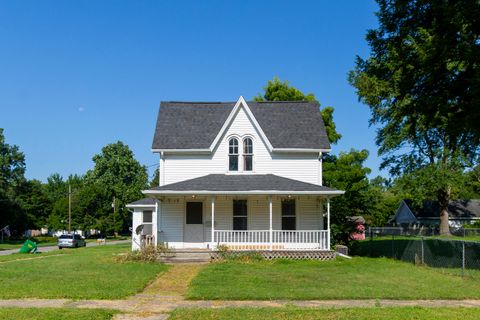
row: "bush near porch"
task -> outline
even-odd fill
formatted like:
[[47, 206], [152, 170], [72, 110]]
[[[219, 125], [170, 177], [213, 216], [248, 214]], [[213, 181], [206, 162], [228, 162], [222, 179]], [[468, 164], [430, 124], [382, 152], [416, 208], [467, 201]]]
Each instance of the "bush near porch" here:
[[356, 257], [350, 260], [344, 259], [338, 259], [334, 261], [291, 261], [285, 260], [253, 262], [249, 263], [233, 262], [215, 263], [205, 267], [192, 282], [186, 297], [190, 299], [260, 300], [279, 299], [301, 300], [318, 299], [442, 299], [480, 299], [480, 274], [474, 277], [461, 277], [444, 272], [442, 270], [425, 267], [418, 267], [412, 264], [385, 258], [370, 258]]

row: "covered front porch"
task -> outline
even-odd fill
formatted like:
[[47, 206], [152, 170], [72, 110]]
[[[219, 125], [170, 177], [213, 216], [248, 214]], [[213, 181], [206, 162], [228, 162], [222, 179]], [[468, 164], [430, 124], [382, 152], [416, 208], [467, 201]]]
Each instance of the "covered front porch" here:
[[[147, 227], [141, 230], [150, 230], [156, 244], [165, 244], [174, 249], [244, 250], [275, 251], [330, 250], [330, 198], [344, 193], [340, 191], [273, 175], [246, 175], [242, 176], [220, 175], [210, 175], [143, 191], [154, 200], [152, 220], [147, 219]], [[141, 219], [136, 219], [134, 214], [134, 222], [141, 223]]]
[[[215, 229], [215, 195], [211, 199], [211, 216], [210, 239], [214, 239], [207, 246], [215, 250], [222, 246], [232, 250], [330, 250], [330, 198], [303, 196], [294, 197], [290, 195], [282, 196], [268, 196], [254, 198], [250, 201], [259, 201], [258, 198], [267, 198], [268, 216], [268, 229], [265, 223], [265, 219], [257, 219], [258, 223], [244, 230], [220, 229]], [[280, 208], [280, 215], [277, 211], [274, 218], [274, 203], [276, 209]], [[256, 212], [261, 216], [265, 216], [267, 212]], [[326, 213], [324, 214], [323, 206], [326, 202]], [[236, 214], [232, 213], [232, 217], [234, 220]]]

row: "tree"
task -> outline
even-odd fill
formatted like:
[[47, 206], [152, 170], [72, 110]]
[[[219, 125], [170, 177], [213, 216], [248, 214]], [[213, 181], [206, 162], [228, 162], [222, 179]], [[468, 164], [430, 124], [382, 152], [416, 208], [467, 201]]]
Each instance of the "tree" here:
[[26, 219], [20, 205], [17, 200], [17, 196], [19, 191], [19, 187], [23, 184], [25, 180], [24, 175], [26, 166], [24, 155], [16, 145], [10, 145], [6, 143], [2, 128], [0, 128], [0, 228], [8, 224], [14, 233], [20, 233], [25, 229]]
[[17, 198], [21, 207], [25, 214], [27, 221], [27, 227], [33, 229], [39, 229], [45, 227], [47, 224], [48, 217], [52, 209], [52, 204], [45, 190], [45, 186], [38, 180], [28, 180], [20, 185]]
[[475, 0], [447, 1], [408, 0], [402, 1], [377, 0], [380, 8], [377, 14], [379, 21], [378, 29], [368, 31], [366, 39], [371, 49], [370, 57], [364, 59], [357, 57], [355, 69], [349, 73], [349, 82], [356, 88], [360, 101], [368, 105], [371, 111], [370, 123], [379, 127], [376, 142], [383, 160], [382, 167], [388, 167], [392, 175], [399, 176], [403, 174], [412, 175], [421, 180], [416, 193], [418, 197], [436, 199], [440, 205], [440, 234], [449, 234], [448, 221], [448, 202], [456, 196], [455, 185], [466, 167], [472, 166], [478, 159], [480, 132], [479, 126], [480, 118], [480, 27], [478, 20], [480, 13], [480, 2]]
[[149, 183], [149, 186], [150, 188], [157, 187], [159, 186], [160, 172], [159, 168], [156, 168], [154, 174], [153, 178], [152, 179]]
[[365, 215], [369, 210], [367, 196], [369, 189], [369, 181], [367, 175], [372, 171], [363, 165], [369, 154], [367, 150], [358, 151], [353, 149], [347, 153], [341, 153], [338, 157], [334, 155], [328, 155], [324, 157], [323, 166], [323, 175], [324, 185], [333, 188], [346, 191], [343, 196], [332, 198], [331, 203], [332, 235], [336, 242], [347, 243], [350, 241], [350, 234], [353, 230], [353, 225], [348, 219], [352, 216]]
[[[253, 99], [256, 101], [317, 101], [313, 93], [304, 94], [299, 90], [289, 85], [288, 81], [282, 82], [277, 76], [273, 80], [269, 80], [267, 84], [264, 88], [264, 95], [259, 94]], [[342, 137], [337, 131], [333, 118], [334, 107], [327, 107], [321, 110], [322, 117], [326, 128], [327, 135], [331, 143], [334, 144]]]
[[115, 143], [109, 144], [102, 148], [102, 152], [92, 157], [95, 164], [93, 169], [87, 172], [86, 177], [86, 182], [92, 190], [103, 190], [97, 197], [102, 200], [94, 199], [98, 204], [94, 206], [87, 206], [94, 214], [102, 218], [103, 222], [108, 221], [108, 230], [103, 229], [104, 231], [117, 232], [121, 230], [126, 231], [129, 225], [130, 214], [126, 209], [125, 205], [130, 202], [137, 200], [142, 196], [141, 190], [145, 189], [148, 184], [148, 179], [146, 167], [141, 165], [134, 157], [133, 152], [123, 142], [119, 141]]

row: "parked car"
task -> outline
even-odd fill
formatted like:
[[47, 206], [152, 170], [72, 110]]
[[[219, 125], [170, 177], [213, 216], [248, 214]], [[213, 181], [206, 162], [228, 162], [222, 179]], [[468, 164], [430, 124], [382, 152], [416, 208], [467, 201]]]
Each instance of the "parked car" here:
[[86, 245], [86, 241], [78, 234], [62, 234], [58, 239], [58, 244], [57, 244], [59, 249], [66, 248], [77, 248], [82, 246], [85, 247]]

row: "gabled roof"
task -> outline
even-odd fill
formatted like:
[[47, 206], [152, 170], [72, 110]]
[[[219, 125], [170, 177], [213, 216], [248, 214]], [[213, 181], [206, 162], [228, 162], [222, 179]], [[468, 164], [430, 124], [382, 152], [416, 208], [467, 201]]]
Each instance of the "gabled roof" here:
[[241, 96], [237, 102], [161, 102], [152, 148], [154, 151], [163, 150], [209, 150], [234, 110], [235, 107], [241, 105], [250, 111], [254, 118], [254, 122], [258, 123], [260, 131], [264, 133], [274, 150], [281, 151], [285, 149], [330, 150], [330, 145], [320, 111], [318, 102], [297, 101], [279, 102], [245, 102]]
[[[450, 201], [448, 208], [449, 218], [471, 218], [480, 217], [480, 200], [471, 199], [473, 200], [460, 200]], [[418, 218], [439, 218], [440, 208], [438, 202], [432, 201], [424, 201], [423, 205], [419, 208], [414, 208], [411, 200], [405, 199], [404, 201], [412, 211], [414, 215]]]
[[143, 193], [152, 195], [157, 194], [305, 194], [328, 195], [339, 195], [345, 192], [333, 189], [327, 187], [303, 182], [270, 174], [241, 174], [237, 175], [219, 174], [211, 174], [205, 176], [166, 185], [143, 191]]

